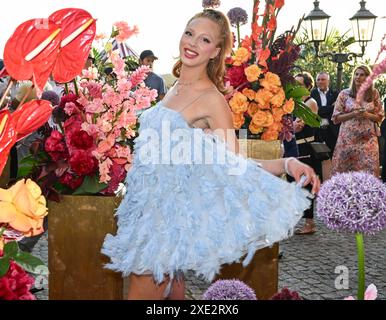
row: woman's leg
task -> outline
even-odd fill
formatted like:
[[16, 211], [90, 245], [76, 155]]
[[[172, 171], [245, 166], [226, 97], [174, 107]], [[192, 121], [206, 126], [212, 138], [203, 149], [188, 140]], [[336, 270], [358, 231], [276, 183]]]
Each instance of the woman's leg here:
[[153, 275], [140, 275], [132, 274], [129, 276], [128, 295], [128, 300], [163, 300], [167, 299], [174, 300], [183, 300], [185, 296], [185, 285], [183, 279], [174, 279], [169, 296], [166, 297], [164, 296], [168, 285], [170, 281], [168, 277], [161, 284], [157, 284], [154, 280]]

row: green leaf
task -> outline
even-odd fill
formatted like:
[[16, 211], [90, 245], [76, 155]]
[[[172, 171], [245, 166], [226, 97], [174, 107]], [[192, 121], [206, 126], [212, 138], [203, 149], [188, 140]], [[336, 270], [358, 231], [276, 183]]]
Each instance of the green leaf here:
[[107, 184], [98, 182], [100, 181], [97, 175], [91, 176], [93, 177], [86, 176], [82, 184], [79, 188], [75, 190], [74, 195], [79, 195], [96, 194], [98, 193], [107, 187]]
[[293, 113], [296, 117], [302, 119], [305, 123], [306, 124], [312, 127], [320, 127], [321, 120], [320, 116], [312, 112], [312, 110], [306, 105], [302, 102], [296, 101], [295, 106]]
[[9, 242], [4, 245], [4, 256], [7, 256], [8, 258], [12, 258], [12, 259], [18, 254], [19, 250], [19, 249], [18, 245], [16, 241], [11, 241], [13, 242]]
[[19, 179], [25, 177], [26, 177], [32, 174], [34, 167], [35, 166], [19, 166], [18, 168], [17, 175], [17, 179]]
[[287, 99], [292, 98], [295, 100], [297, 100], [303, 97], [303, 96], [307, 96], [311, 93], [305, 87], [301, 86], [293, 86], [293, 87], [288, 90], [288, 92], [286, 89], [286, 97]]
[[9, 269], [10, 265], [10, 259], [7, 257], [4, 257], [0, 258], [0, 278], [6, 275]]
[[32, 273], [36, 273], [38, 272], [36, 269], [41, 266], [44, 265], [44, 262], [38, 258], [30, 254], [30, 253], [19, 251], [19, 253], [12, 259], [19, 265], [28, 272]]

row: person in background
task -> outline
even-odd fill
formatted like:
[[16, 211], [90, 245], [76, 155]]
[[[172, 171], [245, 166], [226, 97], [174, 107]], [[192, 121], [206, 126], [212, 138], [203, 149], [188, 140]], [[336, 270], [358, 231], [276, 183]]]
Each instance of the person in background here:
[[150, 67], [151, 71], [148, 75], [144, 82], [145, 82], [146, 86], [152, 89], [156, 89], [158, 93], [157, 101], [159, 101], [163, 99], [165, 95], [167, 90], [166, 87], [165, 82], [162, 77], [161, 77], [153, 72], [153, 67], [154, 61], [158, 59], [151, 50], [144, 50], [140, 55], [140, 59], [139, 61], [141, 65], [145, 65], [149, 67]]
[[353, 74], [350, 88], [345, 89], [340, 92], [336, 102], [332, 119], [335, 124], [341, 124], [337, 141], [332, 160], [332, 174], [353, 171], [365, 171], [379, 177], [380, 166], [378, 137], [376, 131], [376, 125], [382, 121], [384, 113], [379, 93], [372, 85], [364, 94], [363, 99], [359, 104], [356, 100], [358, 91], [362, 84], [371, 73], [370, 67], [363, 65], [356, 67]]
[[[315, 159], [312, 155], [310, 143], [311, 142], [315, 141], [315, 129], [307, 125], [300, 119], [296, 119], [294, 122], [294, 126], [296, 141], [299, 151], [300, 161], [307, 164], [312, 167], [319, 176], [321, 176], [321, 165], [320, 161]], [[310, 208], [304, 211], [303, 219], [305, 217], [305, 223], [303, 227], [295, 231], [295, 235], [306, 235], [315, 233], [314, 214], [314, 202], [313, 200]], [[314, 87], [314, 81], [312, 75], [306, 71], [295, 75], [295, 80], [301, 85], [310, 90]], [[313, 113], [318, 113], [318, 106], [316, 101], [310, 96], [304, 96], [302, 99], [305, 105], [307, 105]]]
[[315, 135], [316, 141], [322, 142], [326, 142], [327, 145], [333, 153], [338, 135], [339, 130], [339, 126], [334, 124], [331, 119], [333, 113], [335, 101], [336, 101], [338, 94], [336, 91], [330, 89], [329, 85], [330, 83], [330, 75], [326, 72], [321, 72], [317, 75], [316, 82], [316, 87], [311, 90], [311, 97], [314, 98], [318, 105], [318, 114], [322, 119], [321, 127], [316, 130]]

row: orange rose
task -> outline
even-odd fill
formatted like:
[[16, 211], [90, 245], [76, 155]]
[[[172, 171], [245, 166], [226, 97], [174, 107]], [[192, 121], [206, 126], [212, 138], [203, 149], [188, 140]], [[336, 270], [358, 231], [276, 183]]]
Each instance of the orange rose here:
[[279, 136], [279, 132], [274, 130], [269, 130], [269, 129], [265, 131], [264, 132], [261, 137], [262, 140], [270, 141], [275, 140], [277, 140]]
[[235, 129], [240, 129], [244, 123], [245, 122], [245, 118], [243, 114], [244, 113], [234, 113], [232, 112], [233, 121], [233, 125]]
[[250, 130], [252, 134], [259, 134], [263, 131], [263, 127], [256, 126], [252, 121], [249, 126], [249, 130]]
[[257, 91], [255, 95], [255, 101], [261, 106], [269, 106], [270, 100], [272, 99], [273, 95], [269, 90], [265, 89], [261, 89]]
[[261, 74], [261, 70], [257, 65], [253, 64], [254, 65], [251, 65], [246, 68], [245, 68], [244, 72], [247, 77], [247, 79], [249, 82], [253, 82], [259, 79], [259, 77]]
[[295, 104], [293, 99], [291, 98], [288, 100], [287, 100], [283, 106], [283, 111], [288, 114], [293, 112]]
[[259, 109], [259, 107], [257, 103], [253, 102], [252, 101], [249, 105], [248, 110], [247, 109], [248, 114], [252, 117]]
[[273, 117], [271, 113], [272, 112], [266, 111], [258, 110], [254, 115], [252, 118], [252, 121], [256, 126], [261, 127], [269, 127], [274, 121]]
[[281, 87], [278, 92], [275, 94], [273, 96], [270, 102], [274, 107], [278, 107], [282, 106], [283, 103], [285, 99], [285, 93], [283, 89]]
[[229, 104], [231, 108], [234, 113], [241, 113], [247, 111], [248, 107], [249, 104], [246, 96], [239, 92], [236, 92], [229, 102]]
[[243, 89], [242, 94], [243, 94], [250, 100], [254, 100], [256, 92], [253, 90], [248, 88], [244, 88], [246, 89]]
[[273, 117], [275, 122], [278, 122], [282, 120], [282, 117], [287, 113], [281, 108], [273, 108], [272, 113]]
[[264, 78], [260, 80], [260, 85], [267, 89], [268, 90], [273, 92], [276, 93], [281, 86], [281, 82], [279, 76], [273, 73], [269, 72], [267, 72], [264, 77]]
[[234, 53], [236, 54], [232, 57], [233, 59], [233, 65], [235, 66], [239, 66], [246, 62], [250, 59], [251, 54], [250, 53], [247, 48], [241, 47]]
[[268, 126], [268, 130], [271, 130], [279, 132], [281, 131], [283, 126], [281, 122], [277, 122], [275, 121], [269, 128]]

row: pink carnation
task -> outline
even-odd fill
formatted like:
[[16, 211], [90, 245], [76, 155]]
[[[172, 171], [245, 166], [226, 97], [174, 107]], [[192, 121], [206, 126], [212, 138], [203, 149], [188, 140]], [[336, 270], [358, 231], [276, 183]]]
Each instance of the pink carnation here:
[[150, 71], [150, 67], [144, 65], [138, 68], [131, 74], [130, 79], [131, 82], [133, 87], [135, 87], [140, 84], [145, 80], [147, 76]]

